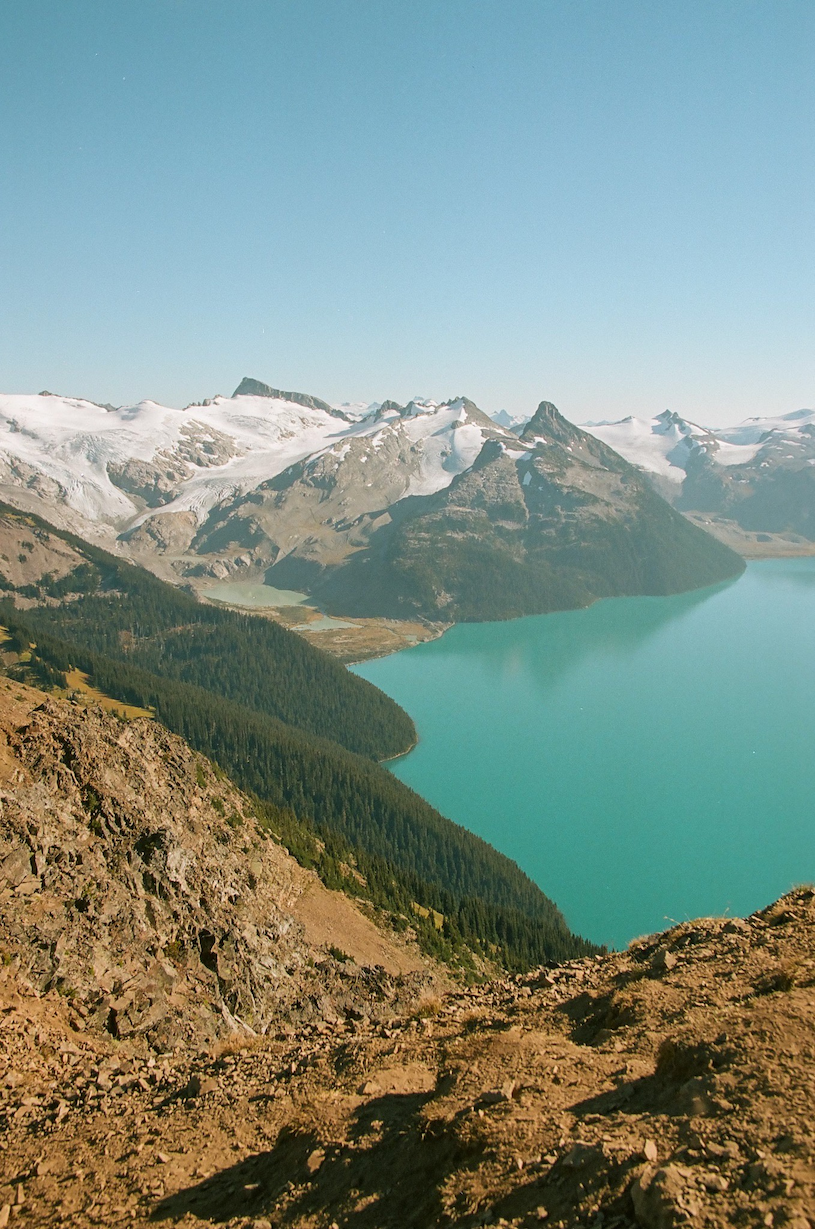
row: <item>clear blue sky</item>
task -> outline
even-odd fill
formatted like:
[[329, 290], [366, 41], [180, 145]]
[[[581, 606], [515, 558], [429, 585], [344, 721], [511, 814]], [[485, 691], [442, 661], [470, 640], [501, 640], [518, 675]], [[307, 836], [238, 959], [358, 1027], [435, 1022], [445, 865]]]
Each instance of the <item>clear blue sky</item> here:
[[244, 374], [335, 400], [467, 394], [488, 410], [530, 411], [545, 396], [575, 420], [674, 410], [713, 424], [815, 404], [815, 4], [810, 0], [590, 0], [7, 0], [0, 14], [0, 382], [3, 391], [58, 391], [124, 404], [147, 396], [176, 405], [233, 388]]

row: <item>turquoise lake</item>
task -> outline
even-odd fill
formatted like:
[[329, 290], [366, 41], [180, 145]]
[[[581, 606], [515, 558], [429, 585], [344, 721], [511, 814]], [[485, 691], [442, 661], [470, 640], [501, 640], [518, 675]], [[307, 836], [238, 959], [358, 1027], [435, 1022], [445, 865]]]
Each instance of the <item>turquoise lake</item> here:
[[754, 562], [736, 582], [676, 597], [606, 600], [584, 610], [499, 623], [458, 625], [439, 639], [354, 668], [398, 701], [414, 718], [421, 739], [415, 750], [388, 767], [441, 811], [513, 858], [562, 909], [572, 930], [618, 948], [632, 938], [699, 915], [747, 914], [799, 883], [815, 880], [815, 558]]

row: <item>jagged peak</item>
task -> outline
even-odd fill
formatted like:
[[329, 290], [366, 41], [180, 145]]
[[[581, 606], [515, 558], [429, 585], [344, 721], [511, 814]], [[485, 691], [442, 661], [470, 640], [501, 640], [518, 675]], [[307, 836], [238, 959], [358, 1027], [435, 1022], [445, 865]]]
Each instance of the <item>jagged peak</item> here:
[[563, 442], [572, 441], [578, 434], [578, 429], [565, 419], [554, 404], [545, 400], [540, 402], [538, 408], [521, 435], [521, 439], [526, 439], [538, 436], [542, 436], [548, 439]]
[[498, 426], [515, 434], [519, 435], [529, 421], [529, 418], [521, 415], [510, 415], [506, 409], [502, 409], [489, 415], [490, 419]]

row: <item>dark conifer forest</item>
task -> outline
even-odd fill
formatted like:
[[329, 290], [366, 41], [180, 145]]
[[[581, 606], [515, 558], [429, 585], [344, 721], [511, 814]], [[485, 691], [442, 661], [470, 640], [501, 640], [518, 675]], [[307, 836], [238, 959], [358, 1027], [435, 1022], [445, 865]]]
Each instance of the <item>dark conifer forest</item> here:
[[314, 866], [328, 885], [363, 896], [388, 913], [396, 927], [413, 926], [427, 950], [467, 967], [476, 951], [514, 970], [594, 950], [592, 945], [572, 935], [558, 909], [516, 865], [479, 838], [445, 818], [377, 762], [408, 749], [416, 739], [411, 718], [387, 696], [296, 635], [265, 618], [208, 606], [141, 569], [29, 516], [31, 527], [65, 539], [85, 561], [59, 582], [45, 579], [18, 592], [38, 604], [22, 610], [12, 598], [0, 602], [0, 621], [27, 662], [16, 668], [44, 686], [67, 687], [66, 672], [81, 669], [98, 690], [123, 702], [151, 709], [157, 720], [186, 739], [256, 799], [258, 822], [286, 845], [301, 862]]

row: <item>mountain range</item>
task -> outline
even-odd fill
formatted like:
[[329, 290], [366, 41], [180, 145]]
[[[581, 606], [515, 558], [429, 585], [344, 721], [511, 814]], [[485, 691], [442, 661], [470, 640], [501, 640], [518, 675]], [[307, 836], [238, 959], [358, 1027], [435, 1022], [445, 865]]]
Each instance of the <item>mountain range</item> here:
[[[0, 711], [0, 1129], [3, 1135], [0, 1224], [230, 1224], [235, 1229], [356, 1223], [361, 1229], [498, 1224], [642, 1226], [770, 1224], [808, 1229], [815, 1191], [811, 1084], [815, 895], [802, 887], [752, 917], [687, 921], [611, 955], [571, 932], [556, 906], [513, 862], [437, 812], [376, 762], [411, 749], [417, 735], [410, 717], [387, 696], [278, 623], [197, 600], [193, 590], [224, 576], [304, 585], [329, 609], [456, 619], [498, 618], [583, 604], [611, 593], [669, 593], [734, 576], [744, 562], [659, 495], [649, 466], [563, 418], [549, 401], [515, 430], [490, 421], [470, 400], [342, 407], [245, 380], [234, 395], [180, 411], [148, 403], [122, 409], [47, 395], [1, 398], [0, 479]], [[691, 497], [695, 463], [676, 460], [701, 448], [714, 474], [753, 463], [784, 478], [794, 426], [769, 439], [700, 441], [671, 421], [661, 463], [682, 471], [674, 504]], [[748, 460], [722, 466], [727, 447], [755, 449]]]
[[[59, 514], [60, 525], [112, 543], [119, 539], [136, 551], [141, 545], [156, 553], [215, 555], [206, 518], [234, 506], [284, 472], [294, 482], [297, 465], [323, 491], [337, 486], [330, 478], [340, 472], [349, 492], [348, 507], [362, 496], [350, 490], [355, 469], [368, 465], [357, 477], [363, 492], [376, 487], [374, 503], [436, 492], [474, 462], [486, 438], [515, 438], [461, 397], [445, 404], [422, 402], [335, 406], [308, 395], [279, 390], [245, 378], [231, 397], [218, 396], [178, 410], [149, 401], [120, 408], [49, 394], [0, 396], [0, 489], [39, 513], [46, 506]], [[292, 537], [281, 530], [282, 543], [270, 543], [264, 555], [269, 563], [291, 548]]]
[[801, 409], [778, 417], [750, 418], [735, 427], [705, 429], [668, 410], [648, 420], [630, 417], [617, 422], [586, 424], [584, 428], [648, 475], [655, 488], [678, 509], [723, 515], [737, 522], [743, 529], [768, 533], [794, 533], [815, 542], [815, 410]]
[[11, 503], [194, 587], [231, 577], [306, 591], [333, 613], [426, 618], [438, 621], [498, 618], [585, 605], [596, 597], [638, 593], [661, 594], [709, 584], [739, 573], [741, 559], [673, 511], [654, 491], [642, 471], [594, 436], [570, 423], [545, 401], [520, 434], [492, 420], [468, 399], [335, 405], [245, 378], [233, 394], [176, 410], [148, 401], [120, 408], [47, 394], [0, 396], [0, 491]]

